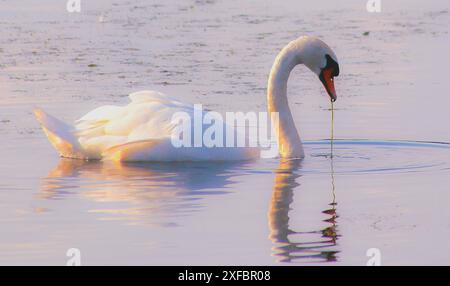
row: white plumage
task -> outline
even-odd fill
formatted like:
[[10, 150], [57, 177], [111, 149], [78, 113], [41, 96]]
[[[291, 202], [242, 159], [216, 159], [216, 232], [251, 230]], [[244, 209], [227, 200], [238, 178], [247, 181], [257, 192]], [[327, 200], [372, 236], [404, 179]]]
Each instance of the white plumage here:
[[[175, 120], [177, 113], [182, 113], [190, 118], [190, 130], [194, 132], [196, 119], [194, 106], [180, 102], [156, 91], [143, 91], [130, 94], [130, 103], [125, 106], [105, 106], [97, 108], [76, 121], [74, 126], [68, 125], [38, 109], [35, 114], [49, 140], [63, 157], [83, 159], [108, 159], [120, 161], [221, 161], [246, 160], [260, 157], [261, 153], [259, 147], [207, 147], [204, 142], [198, 147], [175, 147], [172, 140], [176, 128], [185, 127], [183, 122]], [[290, 111], [287, 98], [287, 84], [290, 73], [296, 65], [303, 64], [319, 76], [332, 100], [336, 99], [333, 77], [338, 75], [339, 71], [335, 54], [326, 44], [317, 38], [304, 36], [297, 39], [285, 46], [277, 56], [270, 72], [267, 92], [268, 108], [269, 113], [275, 112], [279, 114], [279, 122], [271, 122], [277, 133], [276, 139], [279, 153], [283, 158], [304, 158], [302, 143]], [[221, 121], [215, 124], [221, 124], [223, 130], [227, 130], [226, 124]], [[250, 140], [254, 142], [255, 138], [246, 138], [246, 142]], [[239, 135], [234, 130], [235, 138]], [[222, 139], [226, 140], [224, 135]]]
[[[155, 91], [140, 91], [129, 95], [131, 102], [125, 106], [116, 106], [108, 105], [94, 109], [75, 122], [74, 126], [68, 125], [39, 109], [35, 110], [35, 114], [52, 144], [59, 152], [62, 157], [82, 159], [108, 159], [120, 161], [218, 161], [245, 160], [259, 157], [259, 149], [255, 147], [236, 148], [216, 147], [174, 147], [171, 139], [174, 128], [178, 127], [179, 121], [173, 120], [176, 113], [183, 112], [193, 118], [194, 106], [189, 104], [182, 103], [163, 94]], [[190, 124], [194, 124], [193, 119]]]

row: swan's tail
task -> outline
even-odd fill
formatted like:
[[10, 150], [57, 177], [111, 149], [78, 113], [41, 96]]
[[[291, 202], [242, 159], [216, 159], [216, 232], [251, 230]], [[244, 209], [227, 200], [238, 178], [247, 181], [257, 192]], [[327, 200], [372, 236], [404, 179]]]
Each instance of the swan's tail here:
[[34, 113], [41, 126], [49, 140], [54, 147], [59, 153], [61, 157], [71, 158], [86, 159], [86, 155], [84, 154], [83, 150], [74, 134], [74, 128], [71, 126], [48, 114], [40, 109], [35, 109]]

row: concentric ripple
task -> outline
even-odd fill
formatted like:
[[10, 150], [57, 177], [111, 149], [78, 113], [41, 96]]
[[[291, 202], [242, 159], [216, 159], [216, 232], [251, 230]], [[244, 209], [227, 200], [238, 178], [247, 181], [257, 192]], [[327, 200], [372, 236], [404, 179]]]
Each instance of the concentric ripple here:
[[332, 142], [328, 140], [308, 141], [304, 143], [306, 158], [301, 173], [330, 173], [330, 165], [323, 161], [332, 161], [333, 173], [352, 174], [414, 172], [437, 171], [446, 170], [450, 170], [450, 143], [440, 142], [412, 141], [397, 141], [391, 140], [379, 141], [359, 139], [339, 139]]

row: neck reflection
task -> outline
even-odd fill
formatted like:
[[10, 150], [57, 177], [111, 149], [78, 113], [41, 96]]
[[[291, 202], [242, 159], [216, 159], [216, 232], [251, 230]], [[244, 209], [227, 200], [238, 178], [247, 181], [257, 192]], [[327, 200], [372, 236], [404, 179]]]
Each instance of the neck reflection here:
[[268, 221], [270, 233], [269, 238], [274, 245], [272, 251], [278, 262], [332, 262], [338, 260], [336, 247], [339, 236], [337, 232], [337, 217], [336, 208], [337, 204], [335, 195], [334, 174], [332, 159], [330, 157], [331, 167], [331, 178], [332, 200], [328, 208], [321, 212], [329, 217], [322, 221], [328, 225], [320, 230], [304, 231], [295, 231], [290, 228], [289, 217], [290, 206], [293, 201], [294, 195], [294, 189], [301, 185], [297, 181], [302, 176], [298, 173], [301, 168], [302, 160], [281, 160], [276, 172], [272, 196], [270, 203], [268, 214]]

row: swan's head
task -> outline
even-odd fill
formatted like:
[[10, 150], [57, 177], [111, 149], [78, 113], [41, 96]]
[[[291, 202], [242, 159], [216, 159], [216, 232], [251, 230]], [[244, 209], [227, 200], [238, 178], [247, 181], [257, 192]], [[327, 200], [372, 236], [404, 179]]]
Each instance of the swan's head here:
[[300, 61], [316, 74], [317, 74], [320, 80], [323, 84], [327, 92], [330, 97], [331, 101], [335, 101], [337, 97], [334, 85], [334, 77], [339, 76], [339, 67], [336, 55], [327, 44], [317, 38], [311, 37], [302, 37], [297, 40], [296, 46], [300, 51], [301, 57]]

